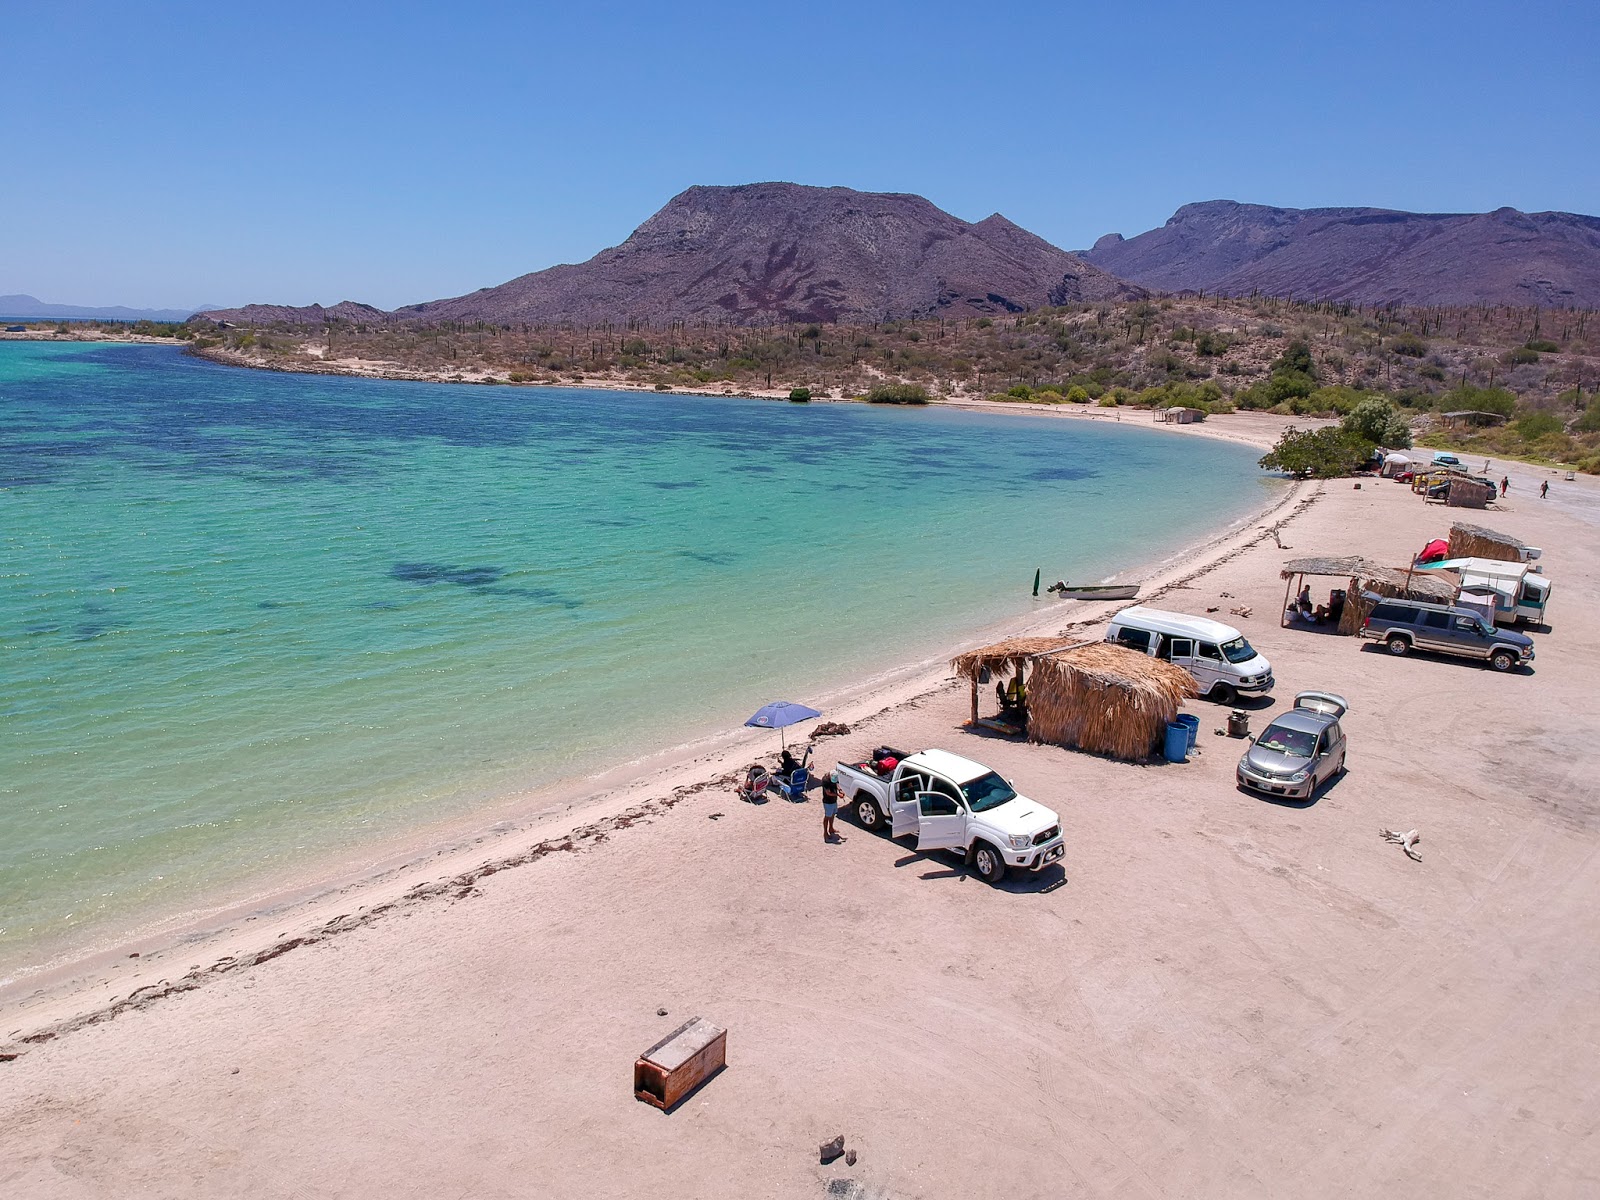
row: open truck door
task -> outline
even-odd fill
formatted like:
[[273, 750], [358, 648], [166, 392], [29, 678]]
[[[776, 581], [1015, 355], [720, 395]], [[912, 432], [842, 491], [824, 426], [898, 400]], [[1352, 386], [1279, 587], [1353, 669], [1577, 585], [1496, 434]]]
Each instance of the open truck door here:
[[964, 847], [966, 843], [966, 811], [958, 801], [940, 792], [922, 792], [917, 794], [919, 824], [918, 831], [918, 851]]
[[891, 793], [890, 806], [891, 836], [898, 838], [918, 833], [920, 824], [919, 793], [926, 785], [926, 780], [920, 774], [903, 770], [895, 781]]

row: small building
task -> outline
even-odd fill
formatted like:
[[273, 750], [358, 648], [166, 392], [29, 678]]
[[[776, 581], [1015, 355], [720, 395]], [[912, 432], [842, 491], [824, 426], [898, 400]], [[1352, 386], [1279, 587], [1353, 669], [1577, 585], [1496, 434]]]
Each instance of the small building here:
[[1204, 420], [1205, 414], [1203, 410], [1180, 406], [1154, 409], [1154, 420], [1159, 423], [1175, 423], [1180, 424], [1197, 423]]
[[971, 681], [974, 723], [978, 723], [979, 686], [1000, 666], [1028, 672], [1027, 733], [1029, 740], [1131, 761], [1143, 761], [1157, 751], [1183, 700], [1197, 695], [1193, 677], [1181, 667], [1129, 648], [1100, 641], [1069, 643], [1062, 639], [1013, 639], [958, 656], [952, 663], [958, 675]]

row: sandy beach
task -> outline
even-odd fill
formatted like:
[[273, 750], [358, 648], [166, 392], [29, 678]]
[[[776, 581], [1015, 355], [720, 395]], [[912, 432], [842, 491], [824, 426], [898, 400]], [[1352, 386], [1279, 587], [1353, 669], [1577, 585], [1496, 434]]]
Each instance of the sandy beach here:
[[[149, 935], [0, 992], [0, 1182], [9, 1195], [697, 1195], [1566, 1195], [1600, 1188], [1594, 1108], [1597, 842], [1593, 684], [1600, 640], [1580, 619], [1600, 592], [1600, 483], [1583, 478], [1536, 498], [1544, 471], [1514, 466], [1505, 510], [1468, 516], [1542, 546], [1557, 592], [1532, 670], [1505, 676], [1449, 658], [1393, 659], [1352, 639], [1278, 628], [1286, 557], [1358, 553], [1400, 564], [1457, 516], [1389, 483], [1296, 484], [1271, 513], [1165, 567], [1143, 598], [1235, 621], [1274, 664], [1279, 690], [1251, 714], [1258, 727], [1303, 687], [1349, 696], [1350, 772], [1311, 806], [1272, 805], [1233, 788], [1241, 742], [1216, 735], [1227, 711], [1200, 700], [1201, 752], [1190, 764], [1134, 766], [966, 731], [967, 694], [942, 663], [915, 665], [829, 699], [828, 714], [853, 732], [816, 744], [822, 767], [880, 744], [943, 747], [988, 763], [1063, 817], [1066, 869], [987, 888], [945, 854], [924, 855], [841, 822], [843, 843], [823, 844], [818, 803], [741, 805], [728, 779], [771, 741], [752, 734], [627, 766], [537, 799], [494, 829], [462, 830], [425, 850], [393, 846], [354, 873]], [[633, 1057], [693, 1014], [729, 1028], [729, 1069], [665, 1116], [631, 1098]], [[1284, 419], [1239, 415], [1181, 431], [1270, 444]], [[1062, 605], [1039, 613], [1034, 629], [1095, 628], [1115, 606]], [[1379, 827], [1422, 830], [1420, 864], [1378, 839]], [[860, 1159], [819, 1166], [816, 1145], [841, 1132]]]

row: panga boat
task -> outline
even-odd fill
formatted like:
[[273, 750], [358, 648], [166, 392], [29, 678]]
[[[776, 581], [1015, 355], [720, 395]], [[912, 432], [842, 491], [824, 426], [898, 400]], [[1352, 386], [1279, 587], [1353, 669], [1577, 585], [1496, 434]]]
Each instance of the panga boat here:
[[1058, 581], [1047, 589], [1065, 599], [1094, 600], [1116, 600], [1131, 599], [1136, 597], [1142, 585], [1138, 583], [1126, 584], [1092, 585], [1072, 585], [1064, 581]]

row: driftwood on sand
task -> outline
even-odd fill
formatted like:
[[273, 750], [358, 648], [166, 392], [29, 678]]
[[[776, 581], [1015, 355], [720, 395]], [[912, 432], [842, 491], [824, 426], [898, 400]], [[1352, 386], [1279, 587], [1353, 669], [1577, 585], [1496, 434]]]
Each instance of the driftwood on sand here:
[[1400, 845], [1407, 856], [1416, 861], [1422, 861], [1421, 855], [1414, 848], [1420, 840], [1420, 832], [1415, 829], [1405, 832], [1381, 829], [1380, 833], [1384, 840], [1393, 844]]

